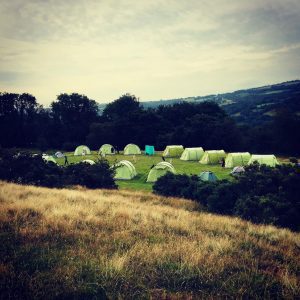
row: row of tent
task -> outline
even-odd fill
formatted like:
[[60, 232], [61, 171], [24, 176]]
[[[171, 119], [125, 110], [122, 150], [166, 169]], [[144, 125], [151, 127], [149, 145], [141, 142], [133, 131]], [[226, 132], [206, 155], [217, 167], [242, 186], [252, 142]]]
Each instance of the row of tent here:
[[183, 146], [179, 145], [172, 146], [167, 146], [163, 153], [163, 157], [180, 157], [181, 160], [190, 161], [198, 161], [202, 164], [206, 164], [210, 165], [217, 164], [223, 159], [225, 160], [225, 168], [232, 168], [238, 166], [242, 166], [249, 165], [256, 162], [270, 166], [275, 166], [279, 164], [279, 163], [274, 155], [252, 155], [248, 152], [242, 152], [230, 153], [226, 154], [224, 150], [212, 150], [204, 151], [202, 147], [188, 148], [183, 149]]
[[[232, 168], [236, 166], [244, 166], [252, 163], [256, 161], [260, 164], [265, 164], [269, 166], [274, 166], [279, 164], [275, 156], [273, 155], [252, 155], [248, 152], [242, 152], [230, 153], [226, 154], [224, 150], [212, 150], [204, 151], [202, 147], [188, 148], [184, 149], [182, 145], [174, 145], [166, 147], [162, 155], [164, 157], [180, 157], [181, 160], [188, 161], [198, 161], [202, 164], [209, 164], [207, 165], [218, 164], [223, 158], [225, 161], [225, 168]], [[128, 144], [124, 149], [124, 155], [138, 155], [142, 153], [140, 149], [137, 145], [133, 144]], [[103, 144], [99, 150], [99, 154], [105, 155], [116, 154], [113, 146], [109, 144]], [[76, 148], [74, 155], [87, 155], [91, 153], [90, 149], [86, 146], [82, 145]], [[154, 146], [146, 145], [145, 150], [146, 155], [154, 155], [155, 153]]]

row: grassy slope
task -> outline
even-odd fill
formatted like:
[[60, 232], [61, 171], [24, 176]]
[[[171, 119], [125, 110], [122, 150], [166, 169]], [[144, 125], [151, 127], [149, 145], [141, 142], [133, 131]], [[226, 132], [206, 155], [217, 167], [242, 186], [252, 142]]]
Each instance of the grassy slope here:
[[22, 186], [0, 182], [0, 281], [3, 298], [51, 298], [58, 297], [81, 298], [96, 295], [99, 299], [105, 294], [111, 297], [134, 298], [151, 297], [158, 298], [193, 297], [231, 297], [240, 298], [246, 295], [251, 298], [294, 298], [300, 293], [299, 286], [300, 258], [299, 234], [269, 226], [257, 226], [237, 218], [223, 217], [196, 211], [195, 203], [183, 200], [159, 197], [148, 193], [125, 191], [91, 190], [61, 190]]
[[[147, 176], [151, 166], [161, 161], [161, 152], [157, 152], [156, 156], [137, 155], [133, 159], [133, 156], [115, 155], [109, 155], [105, 157], [107, 158], [112, 165], [116, 160], [128, 160], [132, 162], [135, 166], [138, 174], [133, 180], [127, 181], [117, 181], [120, 188], [135, 190], [139, 190], [152, 191], [152, 184], [146, 182]], [[197, 161], [192, 162], [190, 161], [182, 161], [177, 158], [173, 158], [172, 162], [178, 174], [198, 174], [203, 171], [209, 170], [214, 172], [219, 179], [230, 179], [229, 172], [230, 174], [231, 169], [224, 169], [217, 165], [210, 166], [206, 165], [202, 165]], [[93, 151], [92, 155], [82, 156], [74, 156], [73, 153], [66, 153], [69, 163], [74, 163], [86, 159], [98, 160], [97, 152]], [[64, 159], [62, 158], [57, 160], [59, 164], [64, 164]], [[168, 158], [165, 160], [169, 161], [172, 160]]]

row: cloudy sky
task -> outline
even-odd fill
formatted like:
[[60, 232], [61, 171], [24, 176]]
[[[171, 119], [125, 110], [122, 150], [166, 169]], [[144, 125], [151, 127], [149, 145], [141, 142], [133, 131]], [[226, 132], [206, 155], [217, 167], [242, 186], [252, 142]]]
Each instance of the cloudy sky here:
[[38, 102], [47, 106], [60, 93], [78, 92], [100, 102], [109, 102], [128, 92], [136, 95], [143, 101], [203, 95], [257, 86], [300, 78], [300, 0], [187, 0], [63, 0], [0, 0], [0, 91], [15, 92], [28, 92], [37, 97]]

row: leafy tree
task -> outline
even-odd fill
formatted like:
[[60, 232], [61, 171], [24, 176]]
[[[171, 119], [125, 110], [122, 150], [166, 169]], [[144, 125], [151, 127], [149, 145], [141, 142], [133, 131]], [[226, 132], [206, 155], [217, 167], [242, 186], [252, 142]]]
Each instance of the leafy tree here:
[[52, 102], [51, 106], [53, 119], [56, 127], [57, 133], [60, 139], [61, 145], [63, 141], [66, 141], [76, 143], [84, 143], [89, 130], [90, 125], [98, 120], [98, 107], [95, 101], [90, 99], [84, 95], [80, 95], [76, 93], [70, 94], [61, 94], [57, 97], [57, 101]]
[[107, 120], [113, 121], [117, 120], [121, 118], [126, 118], [131, 114], [135, 112], [141, 111], [141, 107], [138, 98], [135, 96], [127, 93], [106, 106], [103, 112], [103, 117]]
[[2, 146], [9, 147], [15, 146], [22, 147], [28, 147], [32, 146], [35, 141], [37, 137], [37, 132], [38, 128], [36, 125], [37, 116], [39, 111], [41, 107], [37, 102], [34, 96], [25, 93], [23, 94], [0, 93], [0, 143]]

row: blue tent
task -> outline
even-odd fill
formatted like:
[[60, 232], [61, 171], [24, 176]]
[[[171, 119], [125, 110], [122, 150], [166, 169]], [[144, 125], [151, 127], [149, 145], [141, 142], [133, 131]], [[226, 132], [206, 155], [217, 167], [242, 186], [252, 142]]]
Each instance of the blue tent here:
[[206, 172], [202, 172], [199, 176], [199, 179], [203, 181], [205, 181], [214, 182], [218, 180], [218, 179], [214, 173], [210, 171], [204, 171]]
[[154, 146], [148, 145], [146, 145], [145, 148], [145, 154], [148, 155], [154, 155], [155, 153], [155, 151]]

